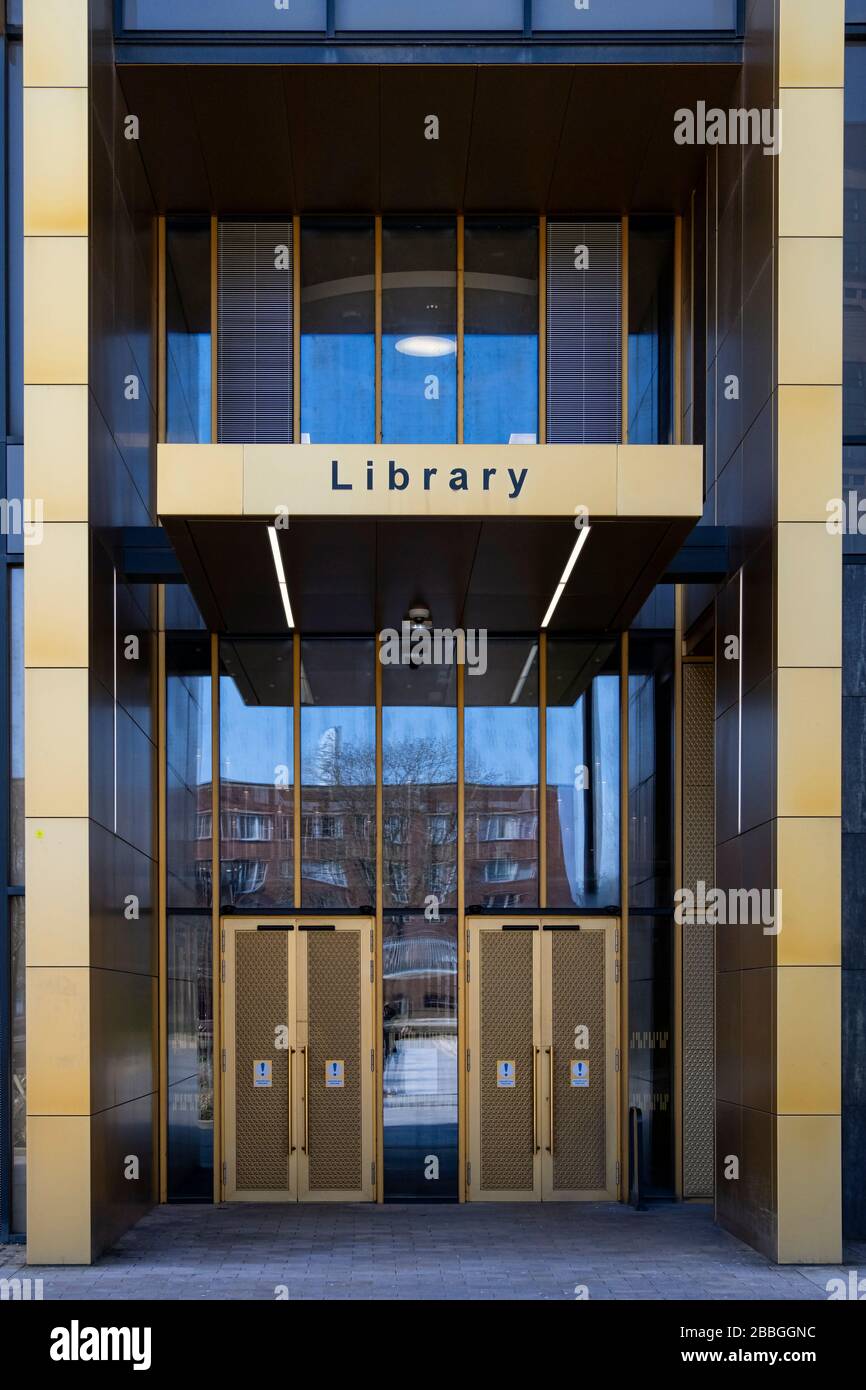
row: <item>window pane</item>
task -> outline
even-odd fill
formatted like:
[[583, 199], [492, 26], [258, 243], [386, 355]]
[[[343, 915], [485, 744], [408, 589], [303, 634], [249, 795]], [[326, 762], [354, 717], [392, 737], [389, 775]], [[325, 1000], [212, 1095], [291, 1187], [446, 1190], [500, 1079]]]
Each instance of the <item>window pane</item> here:
[[457, 1201], [458, 1086], [457, 1071], [457, 917], [453, 914], [431, 921], [423, 915], [386, 913], [383, 926], [383, 994], [384, 1016], [383, 1066], [384, 1124], [384, 1186], [386, 1200]]
[[536, 443], [538, 424], [538, 225], [502, 224], [467, 220], [465, 228], [464, 437], [465, 443]]
[[488, 665], [484, 675], [467, 674], [465, 684], [465, 841], [466, 904], [469, 910], [476, 906], [495, 909], [521, 908], [538, 903], [538, 644], [530, 641], [497, 641], [488, 643]]
[[167, 923], [168, 1162], [168, 1200], [213, 1200], [213, 1014], [212, 921], [210, 913], [181, 915], [169, 913]]
[[523, 29], [523, 0], [436, 0], [435, 5], [407, 4], [407, 0], [336, 0], [336, 30], [425, 31], [513, 31]]
[[225, 908], [265, 908], [291, 911], [294, 905], [293, 680], [293, 650], [292, 641], [271, 642], [222, 642], [220, 650], [220, 779], [221, 905]]
[[592, 0], [592, 4], [577, 11], [574, 0], [533, 0], [533, 28], [539, 31], [560, 30], [564, 31], [693, 30], [735, 30], [737, 23], [737, 0], [655, 0], [651, 6], [644, 0]]
[[212, 878], [211, 669], [209, 639], [166, 638], [166, 792], [167, 838], [167, 897], [170, 908], [210, 907]]
[[629, 864], [630, 904], [632, 908], [649, 907], [671, 909], [673, 904], [672, 866], [673, 862], [673, 640], [667, 636], [642, 636], [632, 633], [629, 644]]
[[211, 235], [210, 220], [205, 218], [168, 219], [166, 227], [166, 437], [168, 442], [211, 442]]
[[643, 1196], [672, 1196], [674, 1187], [673, 1142], [673, 923], [669, 917], [643, 917], [632, 913], [629, 918], [628, 987], [629, 1033], [629, 1102], [642, 1110]]
[[302, 836], [301, 901], [304, 908], [370, 908], [376, 901], [375, 697], [374, 644], [372, 641], [303, 641], [301, 660], [301, 754], [302, 776], [301, 830]]
[[456, 228], [453, 220], [420, 223], [386, 222], [383, 231], [382, 429], [384, 442], [429, 443], [456, 443]]
[[277, 10], [273, 0], [123, 0], [122, 27], [133, 29], [260, 31], [324, 31], [326, 27], [326, 0], [291, 0], [290, 6]]
[[12, 1195], [11, 1228], [13, 1232], [22, 1233], [26, 1231], [26, 1049], [25, 1012], [25, 898], [19, 896], [9, 899], [11, 942], [11, 1057]]
[[629, 444], [666, 444], [673, 441], [673, 333], [674, 233], [670, 221], [632, 219], [629, 228]]
[[372, 221], [362, 223], [304, 223], [301, 235], [301, 420], [302, 442], [320, 443], [371, 442], [375, 440], [375, 339], [374, 234]]
[[452, 665], [434, 667], [383, 666], [383, 887], [385, 907], [423, 909], [432, 894], [440, 907], [457, 905], [457, 856], [456, 851], [457, 767], [456, 668]]
[[547, 773], [548, 785], [548, 903], [553, 907], [603, 908], [620, 904], [620, 759], [619, 652], [618, 645], [548, 641]]
[[10, 859], [9, 873], [11, 885], [23, 886], [25, 879], [24, 798], [24, 663], [23, 640], [23, 567], [17, 566], [9, 569], [9, 650], [10, 672]]

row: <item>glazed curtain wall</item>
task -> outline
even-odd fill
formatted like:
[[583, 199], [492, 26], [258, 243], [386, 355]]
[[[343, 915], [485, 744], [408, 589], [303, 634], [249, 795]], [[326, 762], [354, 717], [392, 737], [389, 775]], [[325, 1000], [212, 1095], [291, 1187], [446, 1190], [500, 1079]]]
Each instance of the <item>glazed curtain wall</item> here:
[[673, 219], [633, 219], [627, 238], [621, 219], [531, 219], [523, 217], [386, 217], [344, 216], [221, 220], [191, 215], [166, 217], [163, 234], [165, 435], [169, 443], [619, 443], [627, 421], [631, 443], [668, 443], [672, 441], [673, 289]]

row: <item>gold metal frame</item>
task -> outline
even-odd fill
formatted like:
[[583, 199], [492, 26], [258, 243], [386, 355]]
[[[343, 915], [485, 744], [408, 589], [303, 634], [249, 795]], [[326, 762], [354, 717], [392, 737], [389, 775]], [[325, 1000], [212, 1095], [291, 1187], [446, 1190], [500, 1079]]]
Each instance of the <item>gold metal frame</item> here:
[[218, 408], [219, 374], [218, 370], [219, 358], [218, 335], [219, 329], [218, 302], [218, 290], [219, 268], [218, 260], [219, 248], [219, 224], [217, 216], [212, 216], [210, 225], [211, 229], [211, 403], [211, 440], [218, 443], [219, 435], [219, 415]]

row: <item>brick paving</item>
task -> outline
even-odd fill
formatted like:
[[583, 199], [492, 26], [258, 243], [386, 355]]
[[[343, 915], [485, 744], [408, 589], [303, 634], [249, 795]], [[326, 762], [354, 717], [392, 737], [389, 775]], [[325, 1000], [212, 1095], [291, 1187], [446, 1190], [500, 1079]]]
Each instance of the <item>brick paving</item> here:
[[238, 1204], [229, 1206], [173, 1206], [156, 1208], [91, 1267], [26, 1267], [24, 1246], [0, 1246], [0, 1277], [42, 1278], [44, 1299], [274, 1300], [281, 1285], [290, 1300], [573, 1300], [576, 1286], [586, 1285], [590, 1299], [737, 1300], [825, 1300], [827, 1280], [856, 1267], [866, 1278], [866, 1243], [849, 1247], [844, 1267], [778, 1267], [715, 1226], [708, 1205], [662, 1205], [641, 1213], [617, 1204], [530, 1204], [441, 1206], [291, 1205]]

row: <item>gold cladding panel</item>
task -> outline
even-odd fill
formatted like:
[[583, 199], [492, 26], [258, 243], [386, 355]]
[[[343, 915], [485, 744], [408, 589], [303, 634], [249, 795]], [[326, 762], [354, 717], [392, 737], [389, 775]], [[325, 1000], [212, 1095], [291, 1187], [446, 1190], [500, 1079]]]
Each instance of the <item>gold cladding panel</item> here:
[[28, 1087], [27, 1101], [28, 1115], [88, 1115], [90, 1111], [90, 970], [85, 967], [29, 967], [26, 973], [26, 1008]]
[[161, 444], [158, 449], [157, 509], [160, 516], [198, 517], [211, 516], [239, 516], [243, 514], [244, 449], [242, 445], [221, 444], [211, 445], [175, 445]]
[[779, 163], [779, 235], [783, 237], [843, 237], [843, 161], [844, 91], [839, 89], [788, 89], [780, 93], [783, 147]]
[[842, 1259], [841, 1198], [841, 1118], [837, 1115], [779, 1115], [776, 1120], [778, 1204], [778, 1242], [777, 1257], [780, 1263], [806, 1264], [839, 1263]]
[[842, 238], [786, 237], [779, 240], [778, 276], [778, 376], [780, 385], [839, 385], [842, 379], [843, 344], [842, 335], [843, 291]]
[[25, 671], [25, 809], [28, 817], [87, 817], [89, 813], [88, 753], [88, 671], [82, 668], [68, 669], [34, 668]]
[[[606, 1112], [607, 1108], [605, 930], [554, 931], [551, 935], [552, 965], [553, 1125], [553, 1189], [559, 1192], [602, 1192], [607, 1186]], [[589, 1087], [572, 1087], [570, 1083], [571, 1060], [589, 1061]], [[575, 1051], [575, 1028], [581, 1024], [589, 1029], [589, 1050]]]
[[839, 462], [842, 446], [842, 389], [840, 385], [826, 386], [782, 386], [778, 392], [778, 521], [827, 521], [827, 503], [840, 494]]
[[26, 554], [25, 614], [25, 660], [27, 667], [71, 668], [88, 666], [89, 656], [89, 539], [87, 523], [52, 523], [44, 526], [41, 544], [29, 547]]
[[841, 670], [826, 668], [780, 668], [777, 673], [778, 726], [777, 730], [778, 816], [822, 816], [837, 817], [841, 815]]
[[[237, 931], [235, 943], [235, 1007], [236, 1189], [246, 1192], [268, 1192], [289, 1191], [289, 1049], [276, 1047], [276, 1028], [289, 1028], [288, 975], [288, 933], [281, 931]], [[270, 1060], [273, 1066], [271, 1087], [253, 1087], [255, 1061]]]
[[24, 388], [25, 433], [25, 495], [32, 499], [43, 499], [45, 523], [86, 521], [88, 517], [88, 436], [87, 387], [83, 385], [65, 386], [61, 385], [45, 386], [32, 385]]
[[825, 524], [817, 521], [809, 523], [780, 523], [777, 528], [777, 660], [779, 667], [839, 667], [842, 661], [842, 537], [829, 533]]
[[86, 236], [88, 232], [88, 92], [84, 89], [63, 89], [42, 88], [24, 90], [24, 231], [26, 236]]
[[[361, 932], [351, 931], [312, 931], [307, 934], [307, 988], [309, 1053], [308, 1142], [310, 1192], [353, 1191], [362, 1188], [362, 1065], [370, 1061], [362, 1058], [361, 979]], [[344, 1086], [331, 1088], [325, 1086], [326, 1062], [337, 1060], [344, 1062]]]
[[779, 84], [783, 87], [841, 87], [844, 83], [845, 0], [796, 0], [779, 0]]
[[[534, 1188], [533, 1117], [533, 932], [510, 931], [479, 931], [480, 1089], [480, 1113], [481, 1191], [526, 1192], [531, 1198]], [[516, 1085], [508, 1089], [497, 1085], [497, 1061], [514, 1061]]]
[[89, 1116], [51, 1116], [28, 1116], [27, 1125], [27, 1261], [33, 1265], [89, 1264], [92, 1257], [91, 1217], [91, 1121]]
[[838, 1114], [841, 1107], [841, 969], [833, 967], [784, 966], [776, 971], [777, 1053], [777, 1114]]
[[24, 309], [25, 313], [24, 380], [26, 385], [45, 384], [83, 385], [88, 382], [88, 239], [84, 237], [24, 237]]
[[[78, 819], [48, 818], [43, 822], [30, 819], [25, 821], [27, 878], [26, 891], [26, 957], [28, 966], [88, 966], [90, 961], [89, 821], [83, 817]], [[58, 892], [57, 884], [62, 884], [62, 892]]]
[[88, 0], [24, 0], [23, 26], [24, 38], [24, 83], [26, 87], [87, 87], [88, 81]]
[[841, 859], [842, 831], [840, 818], [785, 817], [777, 821], [777, 885], [781, 895], [782, 929], [776, 940], [777, 964], [782, 965], [841, 965]]

